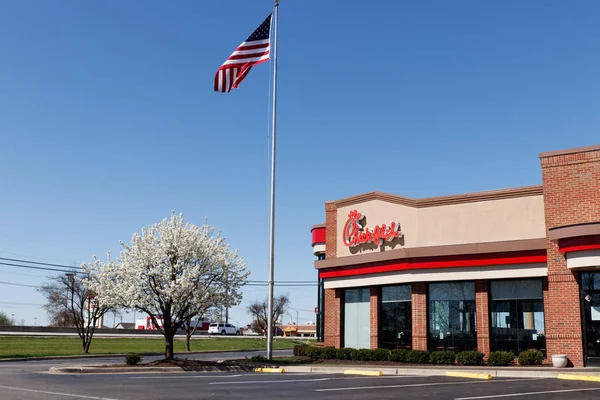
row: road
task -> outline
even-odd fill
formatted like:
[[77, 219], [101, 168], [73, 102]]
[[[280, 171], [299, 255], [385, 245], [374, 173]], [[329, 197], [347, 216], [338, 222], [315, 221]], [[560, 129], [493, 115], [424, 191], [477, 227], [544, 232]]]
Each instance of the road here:
[[[279, 399], [285, 398], [302, 399], [398, 399], [402, 398], [433, 399], [458, 399], [462, 400], [530, 398], [535, 399], [600, 399], [600, 383], [537, 378], [496, 378], [492, 380], [479, 380], [434, 376], [393, 376], [371, 377], [331, 374], [304, 374], [296, 373], [274, 374], [252, 373], [204, 373], [106, 374], [56, 375], [46, 373], [50, 366], [61, 365], [106, 363], [123, 362], [121, 357], [90, 360], [75, 360], [14, 362], [0, 363], [0, 399], [5, 400], [163, 400], [190, 400], [219, 398], [236, 399]], [[239, 352], [241, 353], [201, 354], [192, 357], [207, 360], [248, 357], [264, 352]], [[290, 355], [290, 350], [274, 351], [276, 356]]]

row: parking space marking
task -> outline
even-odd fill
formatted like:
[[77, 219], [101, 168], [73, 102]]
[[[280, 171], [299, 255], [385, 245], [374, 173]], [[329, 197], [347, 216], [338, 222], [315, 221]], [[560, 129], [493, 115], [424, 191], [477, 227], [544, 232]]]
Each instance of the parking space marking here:
[[130, 377], [127, 379], [149, 379], [153, 380], [158, 379], [182, 379], [205, 378], [233, 378], [237, 377], [244, 376], [243, 374], [237, 374], [233, 375], [189, 375], [167, 376], [157, 376], [151, 377], [147, 376], [139, 377]]
[[26, 392], [44, 394], [52, 395], [57, 396], [69, 397], [81, 399], [98, 400], [118, 400], [118, 399], [102, 397], [88, 396], [84, 395], [55, 392], [45, 391], [14, 387], [4, 386], [0, 386], [0, 389], [4, 389], [9, 390]]
[[538, 392], [516, 393], [511, 394], [493, 395], [482, 396], [470, 397], [456, 398], [453, 400], [464, 400], [485, 399], [522, 396], [536, 395], [558, 393], [574, 392], [583, 391], [596, 391], [600, 390], [600, 388], [581, 388], [579, 389], [571, 389], [557, 390]]
[[546, 378], [531, 378], [529, 379], [519, 379], [501, 380], [469, 381], [447, 382], [424, 383], [418, 384], [397, 385], [375, 386], [350, 387], [338, 388], [316, 389], [314, 390], [318, 392], [338, 391], [361, 390], [383, 389], [396, 388], [419, 387], [431, 386], [452, 385], [480, 384], [492, 384], [495, 382], [501, 382], [524, 381], [535, 380], [548, 379]]

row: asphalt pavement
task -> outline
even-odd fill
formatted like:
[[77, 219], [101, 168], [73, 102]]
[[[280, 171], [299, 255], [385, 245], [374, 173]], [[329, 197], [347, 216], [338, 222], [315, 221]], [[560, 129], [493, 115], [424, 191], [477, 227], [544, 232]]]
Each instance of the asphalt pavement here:
[[[318, 400], [323, 399], [458, 399], [462, 400], [526, 398], [553, 399], [600, 399], [600, 383], [542, 378], [497, 378], [486, 380], [433, 376], [379, 376], [371, 377], [355, 375], [304, 373], [212, 373], [203, 372], [136, 374], [96, 374], [54, 375], [47, 372], [50, 367], [60, 365], [108, 364], [122, 361], [122, 357], [116, 357], [90, 360], [50, 360], [0, 363], [0, 399], [5, 400], [56, 400], [60, 399], [69, 400], [81, 399], [92, 400], [191, 400], [219, 398], [234, 399], [281, 399], [285, 398]], [[250, 357], [265, 352], [238, 352], [234, 353], [211, 353], [195, 355], [188, 357], [209, 360]], [[273, 355], [282, 356], [290, 354], [290, 350], [276, 350]]]

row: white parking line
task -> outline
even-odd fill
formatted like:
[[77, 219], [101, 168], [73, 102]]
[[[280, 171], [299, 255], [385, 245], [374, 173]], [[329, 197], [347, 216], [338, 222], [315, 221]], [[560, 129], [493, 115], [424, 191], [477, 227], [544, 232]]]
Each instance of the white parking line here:
[[370, 379], [376, 379], [378, 380], [388, 378], [414, 378], [414, 376], [390, 376], [368, 377], [363, 377], [327, 377], [323, 378], [301, 379], [293, 379], [271, 380], [257, 380], [249, 381], [227, 382], [212, 382], [208, 384], [213, 385], [232, 385], [249, 384], [272, 383], [283, 383], [306, 382], [318, 382], [322, 381], [343, 380]]
[[0, 389], [4, 389], [9, 390], [26, 392], [44, 394], [59, 396], [69, 397], [81, 399], [98, 400], [118, 400], [118, 399], [102, 397], [88, 396], [76, 394], [73, 394], [57, 392], [44, 391], [29, 389], [13, 387], [5, 386], [0, 386]]
[[234, 375], [188, 375], [168, 376], [146, 377], [148, 376], [140, 377], [130, 377], [127, 379], [149, 379], [153, 380], [160, 379], [182, 379], [205, 378], [233, 378], [243, 376], [243, 374], [238, 374]]
[[595, 391], [600, 390], [600, 388], [583, 388], [579, 389], [575, 389], [555, 390], [551, 391], [535, 392], [520, 393], [510, 394], [494, 395], [471, 397], [456, 398], [453, 400], [461, 400], [482, 399], [498, 398], [507, 397], [511, 397], [524, 396], [545, 394], [558, 393], [572, 392], [585, 391]]
[[478, 384], [490, 384], [494, 382], [502, 382], [523, 381], [536, 380], [547, 379], [545, 378], [532, 378], [530, 379], [521, 379], [501, 380], [493, 381], [495, 380], [477, 381], [440, 382], [430, 383], [399, 385], [373, 386], [351, 387], [338, 388], [318, 389], [314, 390], [318, 392], [337, 391], [362, 390], [383, 389], [395, 388], [414, 387], [436, 386], [447, 385], [455, 385]]

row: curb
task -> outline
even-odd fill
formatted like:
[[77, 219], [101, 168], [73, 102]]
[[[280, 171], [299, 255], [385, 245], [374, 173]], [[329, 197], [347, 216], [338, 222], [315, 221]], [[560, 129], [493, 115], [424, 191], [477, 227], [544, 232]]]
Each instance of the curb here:
[[557, 379], [572, 380], [590, 381], [593, 382], [600, 382], [600, 376], [586, 375], [563, 374], [562, 374], [558, 374]]
[[69, 367], [52, 367], [48, 370], [50, 374], [108, 374], [149, 373], [176, 373], [199, 372], [252, 372], [252, 368], [246, 368], [239, 366], [210, 366], [199, 368], [192, 370], [185, 370], [177, 366], [173, 367], [102, 367], [80, 366], [73, 366]]
[[382, 376], [382, 371], [362, 370], [346, 370], [345, 369], [344, 374], [356, 375], [375, 376]]
[[477, 379], [482, 379], [491, 380], [492, 376], [490, 374], [474, 373], [465, 372], [460, 372], [448, 371], [445, 376], [458, 377]]
[[285, 369], [281, 368], [256, 368], [255, 367], [254, 372], [273, 373], [285, 373]]
[[[127, 353], [117, 354], [102, 354], [80, 355], [61, 356], [39, 357], [8, 358], [0, 358], [0, 362], [36, 361], [53, 360], [85, 359], [106, 358], [112, 358], [125, 357]], [[181, 353], [175, 353], [175, 356], [197, 355], [202, 354], [249, 352], [255, 352], [266, 351], [263, 349], [250, 349], [246, 350], [222, 350], [200, 351]], [[140, 353], [140, 356], [144, 357], [149, 356], [159, 356], [164, 355], [164, 351], [159, 353]], [[292, 350], [292, 348], [287, 349], [273, 349], [273, 351], [277, 351]]]

